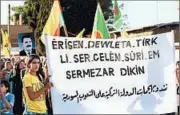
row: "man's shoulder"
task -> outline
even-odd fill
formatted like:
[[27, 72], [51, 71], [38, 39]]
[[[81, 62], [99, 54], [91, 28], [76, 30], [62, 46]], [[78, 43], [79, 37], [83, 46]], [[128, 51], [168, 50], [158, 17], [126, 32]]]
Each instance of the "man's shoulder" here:
[[23, 50], [21, 50], [20, 53], [20, 55], [26, 55], [25, 51]]
[[6, 97], [9, 98], [14, 98], [14, 94], [10, 93], [8, 93]]
[[20, 53], [25, 52], [24, 50], [21, 50]]
[[26, 78], [31, 77], [31, 74], [30, 73], [26, 73], [24, 77], [28, 77]]
[[31, 78], [32, 77], [31, 74], [27, 73], [24, 75], [23, 81], [28, 80], [28, 82]]

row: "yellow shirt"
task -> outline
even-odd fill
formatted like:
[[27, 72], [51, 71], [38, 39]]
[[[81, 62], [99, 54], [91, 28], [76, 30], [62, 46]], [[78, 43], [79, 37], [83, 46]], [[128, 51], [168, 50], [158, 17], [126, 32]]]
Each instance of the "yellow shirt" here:
[[34, 92], [38, 91], [43, 87], [44, 87], [43, 83], [39, 80], [37, 76], [34, 76], [29, 73], [28, 73], [24, 76], [23, 83], [23, 89], [26, 103], [28, 111], [30, 112], [41, 113], [45, 113], [47, 109], [46, 108], [45, 94], [40, 95], [37, 99], [33, 100], [30, 100], [29, 96], [28, 96], [26, 87], [32, 87], [32, 88]]

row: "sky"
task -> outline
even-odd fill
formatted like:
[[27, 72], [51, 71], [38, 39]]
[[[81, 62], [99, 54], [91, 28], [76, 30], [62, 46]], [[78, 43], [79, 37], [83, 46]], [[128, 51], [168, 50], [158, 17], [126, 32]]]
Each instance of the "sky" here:
[[[127, 20], [129, 28], [132, 29], [139, 28], [145, 26], [154, 25], [160, 23], [165, 23], [178, 21], [179, 23], [179, 17], [178, 2], [176, 1], [119, 1], [119, 5], [122, 3], [124, 3], [124, 9], [122, 9], [123, 14], [127, 14]], [[24, 1], [1, 1], [1, 24], [7, 24], [8, 22], [8, 4], [10, 4], [12, 6], [16, 6], [23, 5], [24, 3]], [[11, 14], [13, 13], [12, 11]]]
[[[7, 1], [1, 1], [1, 25], [3, 25], [8, 23], [8, 4], [12, 5], [11, 6], [11, 7], [16, 6], [20, 6], [24, 4], [24, 1], [18, 1], [12, 0], [14, 1], [9, 0]], [[11, 12], [11, 16], [13, 14], [12, 10]]]
[[176, 1], [130, 1], [121, 1], [123, 2], [119, 2], [119, 6], [122, 3], [124, 3], [124, 9], [121, 11], [125, 14], [127, 14], [128, 19], [127, 19], [129, 23], [130, 28], [137, 28], [145, 26], [153, 25], [161, 23], [166, 23], [178, 21], [179, 23], [179, 15], [178, 4], [180, 4]]

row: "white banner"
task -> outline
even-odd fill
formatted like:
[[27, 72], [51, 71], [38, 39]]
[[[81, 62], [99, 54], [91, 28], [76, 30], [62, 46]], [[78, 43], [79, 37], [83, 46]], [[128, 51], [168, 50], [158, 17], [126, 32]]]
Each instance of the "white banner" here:
[[54, 84], [54, 88], [52, 88], [52, 101], [54, 114], [120, 114], [159, 114], [175, 112], [177, 111], [176, 85], [175, 68], [175, 51], [173, 37], [173, 32], [163, 34], [125, 39], [80, 39], [60, 37], [48, 36], [46, 38], [46, 47], [48, 62], [48, 66], [52, 75], [52, 81]]

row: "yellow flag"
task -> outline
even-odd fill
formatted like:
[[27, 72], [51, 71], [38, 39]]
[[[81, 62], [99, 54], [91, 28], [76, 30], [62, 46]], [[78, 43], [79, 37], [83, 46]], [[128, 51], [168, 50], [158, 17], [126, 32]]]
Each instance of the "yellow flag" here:
[[85, 30], [83, 27], [83, 30], [75, 37], [78, 38], [82, 38], [83, 36], [83, 34]]
[[124, 32], [121, 32], [121, 37], [124, 38], [128, 38], [129, 35], [128, 34], [126, 31], [122, 31]]
[[7, 41], [8, 47], [9, 51], [11, 47], [11, 44], [9, 38], [9, 37], [6, 31], [5, 32], [5, 37]]
[[2, 55], [9, 57], [10, 57], [10, 44], [7, 33], [6, 33], [1, 29], [2, 36], [3, 48], [3, 54]]
[[58, 0], [54, 0], [53, 6], [52, 6], [50, 14], [44, 27], [43, 30], [41, 37], [41, 41], [44, 43], [44, 37], [45, 33], [47, 35], [56, 36], [60, 36], [60, 28], [64, 26], [65, 26], [64, 20], [62, 12], [62, 7], [61, 9], [60, 1]]

